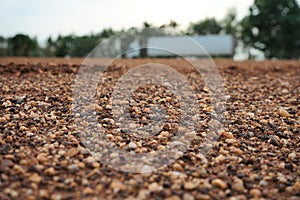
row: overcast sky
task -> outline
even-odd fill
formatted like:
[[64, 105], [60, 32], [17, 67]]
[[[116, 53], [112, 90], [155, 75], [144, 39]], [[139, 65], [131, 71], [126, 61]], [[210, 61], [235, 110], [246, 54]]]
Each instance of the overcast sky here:
[[207, 17], [215, 17], [222, 20], [229, 8], [236, 8], [239, 20], [247, 14], [249, 6], [253, 3], [253, 0], [180, 0], [120, 0], [0, 0], [0, 35], [7, 37], [20, 33], [28, 34], [32, 36], [37, 36], [40, 41], [45, 39], [50, 35], [55, 37], [59, 34], [68, 34], [72, 33], [80, 35], [99, 32], [104, 28], [111, 27], [114, 29], [128, 28], [134, 26], [141, 26], [144, 21], [151, 23], [158, 26], [167, 23], [171, 20], [175, 20], [180, 25], [179, 29], [186, 29], [190, 22], [194, 22]]

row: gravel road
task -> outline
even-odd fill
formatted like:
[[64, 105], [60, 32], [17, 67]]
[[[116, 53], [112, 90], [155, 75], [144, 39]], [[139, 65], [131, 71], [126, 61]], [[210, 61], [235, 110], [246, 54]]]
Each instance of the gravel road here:
[[[210, 96], [209, 90], [201, 78], [186, 62], [176, 59], [120, 60], [110, 66], [99, 81], [95, 102], [91, 105], [87, 105], [86, 110], [91, 109], [97, 121], [105, 131], [105, 137], [119, 148], [137, 153], [152, 153], [165, 147], [179, 128], [177, 126], [179, 105], [176, 99], [167, 89], [149, 85], [138, 89], [132, 97], [137, 101], [130, 106], [129, 113], [141, 125], [146, 125], [151, 113], [150, 105], [159, 103], [166, 109], [169, 117], [162, 130], [150, 137], [143, 139], [134, 137], [135, 133], [127, 134], [119, 131], [116, 119], [112, 118], [110, 101], [113, 89], [121, 75], [136, 66], [143, 63], [156, 62], [171, 66], [186, 77], [196, 95], [199, 108], [197, 116], [200, 120], [196, 132], [182, 132], [192, 140], [187, 150], [176, 154], [180, 157], [174, 162], [151, 173], [130, 173], [119, 171], [93, 157], [82, 141], [79, 130], [76, 125], [80, 116], [91, 117], [80, 111], [72, 113], [74, 81], [82, 59], [34, 58], [0, 58], [0, 69], [0, 199], [121, 199], [166, 199], [170, 200], [219, 199], [241, 200], [246, 199], [300, 199], [300, 61], [270, 61], [258, 62], [254, 61], [236, 62], [224, 59], [215, 60], [224, 82], [226, 105], [224, 116], [223, 129], [217, 132], [217, 137], [208, 152], [200, 152], [205, 137], [209, 134], [207, 122], [215, 108], [210, 104], [213, 100]], [[110, 152], [111, 159], [119, 156]], [[84, 126], [87, 121], [79, 121]]]

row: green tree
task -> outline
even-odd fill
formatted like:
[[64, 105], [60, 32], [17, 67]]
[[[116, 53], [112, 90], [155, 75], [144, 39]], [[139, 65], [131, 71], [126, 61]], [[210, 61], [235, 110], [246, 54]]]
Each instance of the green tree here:
[[18, 34], [13, 37], [9, 39], [9, 55], [14, 56], [37, 56], [38, 52], [38, 43], [36, 39], [31, 39], [29, 36], [21, 34]]
[[232, 8], [228, 10], [226, 15], [222, 21], [221, 20], [221, 25], [223, 30], [222, 31], [227, 34], [231, 34], [235, 36], [237, 36], [238, 30], [238, 22], [236, 18], [237, 17], [237, 13], [235, 9], [233, 8]]
[[188, 33], [191, 34], [198, 34], [202, 35], [213, 34], [217, 34], [221, 33], [222, 29], [222, 27], [220, 23], [214, 18], [207, 18], [203, 20], [196, 23], [192, 23], [189, 28]]
[[71, 49], [70, 56], [75, 57], [82, 57], [87, 56], [87, 54], [91, 51], [97, 46], [100, 41], [100, 37], [98, 36], [90, 35], [88, 36], [76, 37], [73, 42], [73, 48]]
[[43, 50], [44, 54], [44, 56], [51, 57], [55, 56], [56, 52], [56, 45], [52, 38], [53, 37], [50, 37], [47, 39], [46, 46]]
[[300, 52], [300, 10], [299, 6], [295, 0], [255, 0], [253, 5], [249, 8], [249, 15], [244, 18], [241, 22], [242, 29], [241, 33], [243, 42], [246, 47], [261, 50], [267, 58], [277, 57], [278, 58], [299, 58]]
[[5, 38], [1, 36], [0, 37], [0, 56], [7, 56], [7, 46], [8, 44], [6, 38]]
[[176, 21], [172, 20], [169, 22], [169, 27], [176, 29], [178, 27], [178, 23]]
[[108, 38], [116, 34], [117, 32], [110, 28], [108, 28], [103, 30], [98, 34], [94, 35], [94, 34], [81, 36], [69, 35], [65, 36], [61, 36], [59, 35], [55, 42], [50, 37], [47, 42], [46, 52], [52, 55], [59, 57], [69, 56], [74, 57], [83, 57], [85, 56], [93, 50], [99, 43], [102, 39]]
[[111, 28], [106, 28], [108, 29], [103, 29], [99, 36], [101, 38], [108, 38], [116, 34], [118, 32], [115, 31]]
[[71, 56], [72, 48], [73, 50], [75, 37], [74, 35], [62, 36], [59, 35], [55, 43], [55, 47], [56, 51], [55, 52], [55, 56], [59, 57], [70, 56]]

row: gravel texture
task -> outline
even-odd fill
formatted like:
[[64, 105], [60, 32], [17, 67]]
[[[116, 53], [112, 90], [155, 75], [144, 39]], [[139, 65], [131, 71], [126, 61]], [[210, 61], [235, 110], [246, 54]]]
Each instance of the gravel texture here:
[[[98, 161], [84, 146], [78, 136], [79, 132], [75, 126], [76, 119], [86, 113], [72, 113], [72, 95], [74, 80], [82, 59], [71, 59], [41, 58], [37, 59], [19, 58], [0, 58], [0, 108], [0, 199], [128, 199], [182, 199], [186, 200], [201, 199], [300, 199], [300, 61], [272, 61], [258, 62], [254, 61], [236, 62], [229, 60], [215, 60], [224, 81], [227, 99], [223, 131], [218, 132], [219, 138], [205, 155], [199, 151], [207, 131], [206, 120], [214, 108], [209, 104], [212, 100], [204, 83], [194, 70], [182, 60], [138, 60], [121, 60], [111, 65], [99, 83], [97, 94], [97, 101], [91, 105], [87, 105], [86, 110], [93, 109], [97, 120], [105, 129], [106, 138], [124, 150], [139, 152], [150, 152], [163, 148], [178, 130], [176, 126], [178, 102], [166, 89], [150, 86], [138, 89], [133, 97], [137, 99], [137, 103], [131, 106], [130, 113], [141, 124], [147, 124], [151, 110], [148, 104], [159, 103], [166, 108], [169, 118], [162, 131], [150, 138], [144, 140], [136, 139], [128, 134], [116, 133], [117, 125], [110, 113], [111, 107], [109, 103], [113, 87], [121, 75], [138, 64], [150, 62], [159, 62], [173, 67], [187, 77], [196, 94], [200, 107], [199, 114], [201, 121], [196, 132], [186, 132], [185, 136], [193, 140], [187, 151], [180, 154], [180, 158], [173, 163], [154, 172], [141, 174], [120, 172]], [[119, 157], [111, 152], [110, 158]], [[148, 171], [149, 166], [145, 165], [143, 170]]]

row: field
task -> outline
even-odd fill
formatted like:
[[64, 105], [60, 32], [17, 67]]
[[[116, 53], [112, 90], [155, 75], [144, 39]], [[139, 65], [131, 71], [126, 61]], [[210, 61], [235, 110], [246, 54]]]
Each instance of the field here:
[[[187, 150], [182, 152], [176, 161], [153, 172], [141, 173], [122, 172], [92, 156], [79, 135], [84, 130], [78, 129], [78, 124], [84, 126], [89, 115], [81, 111], [76, 115], [72, 112], [73, 92], [76, 74], [83, 59], [34, 58], [0, 58], [0, 107], [0, 199], [149, 199], [182, 199], [186, 200], [205, 199], [300, 199], [300, 61], [268, 61], [260, 62], [252, 61], [236, 62], [224, 59], [214, 60], [224, 81], [225, 103], [223, 129], [216, 132], [217, 137], [207, 152], [200, 152], [205, 137], [209, 134], [207, 122], [214, 110], [209, 90], [201, 78], [185, 61], [174, 59], [148, 59], [120, 60], [110, 66], [99, 81], [95, 102], [92, 107], [84, 107], [93, 111], [98, 123], [105, 129], [105, 136], [120, 148], [138, 153], [149, 153], [163, 148], [176, 133], [176, 110], [179, 106], [165, 88], [157, 88], [150, 86], [139, 88], [134, 98], [138, 99], [136, 104], [129, 107], [131, 116], [137, 118], [140, 124], [145, 124], [149, 117], [147, 104], [160, 102], [168, 111], [171, 120], [164, 125], [162, 131], [145, 140], [117, 131], [118, 125], [111, 113], [110, 101], [113, 89], [121, 75], [138, 64], [156, 62], [171, 66], [186, 77], [196, 95], [199, 106], [198, 114], [200, 119], [196, 132], [184, 133], [192, 140]], [[113, 152], [107, 156], [112, 156]]]

